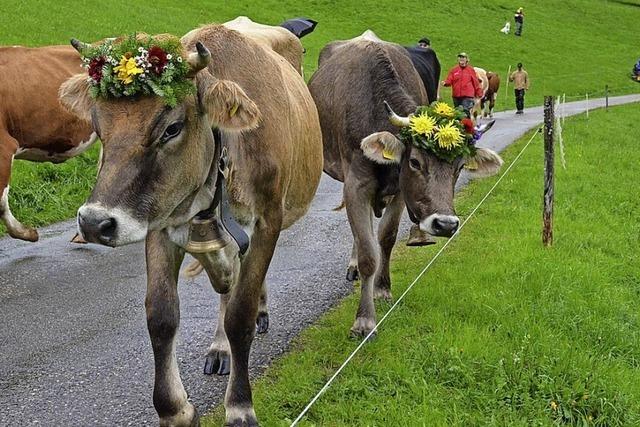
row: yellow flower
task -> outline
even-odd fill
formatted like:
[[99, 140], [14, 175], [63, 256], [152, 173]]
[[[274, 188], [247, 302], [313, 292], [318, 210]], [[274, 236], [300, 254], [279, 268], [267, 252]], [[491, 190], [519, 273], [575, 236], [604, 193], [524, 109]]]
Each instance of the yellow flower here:
[[416, 116], [412, 116], [410, 119], [410, 129], [416, 133], [421, 134], [425, 136], [430, 136], [434, 129], [436, 125], [436, 121], [425, 113]]
[[455, 110], [449, 105], [443, 102], [438, 102], [434, 105], [433, 110], [434, 112], [439, 115], [448, 118], [453, 118], [455, 114]]
[[553, 411], [557, 410], [558, 406], [556, 402], [555, 401], [551, 401], [550, 405]]
[[120, 61], [120, 65], [114, 68], [114, 71], [118, 73], [117, 78], [125, 84], [129, 84], [133, 82], [133, 77], [138, 74], [142, 74], [144, 71], [142, 68], [138, 67], [133, 57], [129, 57], [123, 56]]
[[461, 132], [455, 125], [453, 121], [449, 121], [446, 125], [440, 127], [439, 131], [435, 135], [435, 139], [440, 147], [449, 150], [459, 146], [463, 141], [463, 136]]

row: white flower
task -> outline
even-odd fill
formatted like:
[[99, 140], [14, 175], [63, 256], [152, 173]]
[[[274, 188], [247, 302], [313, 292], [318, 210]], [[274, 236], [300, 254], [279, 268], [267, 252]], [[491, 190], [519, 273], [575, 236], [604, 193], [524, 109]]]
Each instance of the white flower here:
[[144, 48], [143, 47], [139, 47], [138, 50], [139, 52], [143, 52]]
[[172, 55], [171, 54], [167, 54], [166, 57], [169, 61], [170, 60], [172, 59]]
[[92, 83], [93, 83], [93, 78], [91, 77], [87, 77], [87, 82]]
[[182, 58], [183, 57], [179, 56], [178, 55], [177, 60], [180, 64], [182, 62]]

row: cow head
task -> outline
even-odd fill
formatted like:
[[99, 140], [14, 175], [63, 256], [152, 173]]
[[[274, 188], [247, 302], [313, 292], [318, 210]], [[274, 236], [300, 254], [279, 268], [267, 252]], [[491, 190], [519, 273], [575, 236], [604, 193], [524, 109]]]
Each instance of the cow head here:
[[[404, 143], [390, 132], [377, 132], [363, 139], [360, 147], [369, 159], [382, 164], [399, 164], [399, 185], [407, 207], [410, 218], [414, 223], [419, 224], [421, 230], [435, 236], [450, 237], [458, 230], [459, 220], [455, 212], [453, 200], [455, 185], [461, 171], [466, 164], [473, 168], [471, 172], [484, 177], [498, 172], [503, 160], [494, 151], [484, 148], [477, 148], [472, 158], [457, 157], [451, 161], [444, 160], [428, 150], [417, 147], [410, 143]], [[386, 104], [392, 123], [397, 126], [409, 126], [409, 118], [396, 115]], [[485, 132], [491, 125], [486, 125], [476, 131]]]
[[[225, 131], [240, 131], [258, 126], [260, 113], [256, 105], [235, 82], [215, 78], [206, 67], [212, 58], [208, 49], [198, 41], [195, 51], [185, 56], [191, 70], [187, 76], [195, 85], [195, 94], [188, 95], [173, 107], [169, 107], [159, 96], [147, 95], [114, 98], [90, 96], [90, 82], [85, 74], [73, 76], [60, 87], [60, 102], [72, 112], [91, 123], [102, 141], [104, 151], [96, 184], [88, 201], [79, 209], [77, 217], [80, 232], [87, 241], [113, 246], [118, 246], [142, 240], [146, 237], [147, 232], [185, 224], [198, 212], [211, 204], [217, 171], [215, 143], [212, 128], [217, 127]], [[75, 40], [74, 45], [79, 51], [81, 44]]]

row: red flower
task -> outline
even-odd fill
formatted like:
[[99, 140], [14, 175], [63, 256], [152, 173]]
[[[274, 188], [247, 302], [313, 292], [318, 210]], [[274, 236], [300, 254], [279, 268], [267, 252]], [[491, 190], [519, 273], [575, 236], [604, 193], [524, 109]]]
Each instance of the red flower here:
[[465, 128], [465, 132], [469, 134], [473, 134], [475, 131], [475, 129], [474, 124], [472, 120], [468, 118], [465, 118], [461, 120], [461, 122]]
[[160, 75], [167, 64], [168, 63], [167, 56], [166, 52], [161, 48], [157, 46], [152, 46], [148, 52], [148, 61], [152, 66], [151, 68], [155, 74]]
[[104, 65], [106, 61], [104, 57], [100, 56], [92, 59], [89, 64], [88, 71], [89, 76], [97, 83], [101, 82], [102, 76], [102, 70]]

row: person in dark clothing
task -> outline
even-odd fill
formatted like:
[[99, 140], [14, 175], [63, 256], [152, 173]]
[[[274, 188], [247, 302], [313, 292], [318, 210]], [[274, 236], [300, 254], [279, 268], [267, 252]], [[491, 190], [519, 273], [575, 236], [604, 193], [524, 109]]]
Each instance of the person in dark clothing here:
[[430, 41], [427, 37], [423, 37], [418, 41], [418, 45], [416, 46], [423, 48], [431, 48]]
[[521, 36], [522, 32], [524, 17], [523, 9], [521, 6], [516, 12], [514, 16], [515, 25], [516, 29], [514, 34], [517, 36]]
[[632, 78], [634, 80], [640, 82], [640, 58], [635, 65], [633, 69]]

